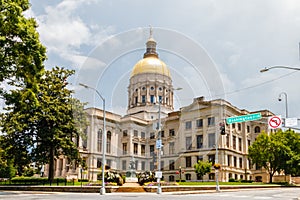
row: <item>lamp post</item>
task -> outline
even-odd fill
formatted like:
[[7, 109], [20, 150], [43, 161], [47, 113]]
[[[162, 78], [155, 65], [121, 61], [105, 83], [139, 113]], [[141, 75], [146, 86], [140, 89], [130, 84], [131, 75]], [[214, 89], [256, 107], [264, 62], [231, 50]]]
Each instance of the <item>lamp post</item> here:
[[157, 190], [157, 194], [161, 194], [162, 192], [160, 181], [162, 175], [161, 170], [161, 148], [162, 144], [161, 137], [161, 102], [159, 99], [159, 103], [158, 120], [158, 124], [157, 128], [158, 132], [158, 141], [157, 139], [158, 147], [158, 168], [157, 181], [158, 185]]
[[282, 100], [281, 96], [284, 95], [285, 97], [285, 109], [286, 113], [285, 114], [285, 118], [288, 118], [288, 106], [287, 97], [287, 93], [286, 92], [282, 92], [279, 94], [278, 101], [281, 101]]
[[106, 149], [106, 128], [105, 105], [105, 98], [94, 88], [84, 84], [80, 83], [79, 84], [79, 85], [88, 89], [90, 89], [94, 90], [101, 99], [103, 102], [103, 127], [102, 142], [103, 140], [102, 147], [102, 186], [100, 190], [100, 194], [103, 195], [106, 193], [105, 186], [104, 176], [105, 170], [106, 161], [105, 157]]
[[260, 70], [261, 73], [268, 71], [272, 69], [280, 68], [285, 69], [296, 70], [300, 70], [300, 68], [291, 67], [287, 66], [273, 66], [271, 67], [266, 67]]

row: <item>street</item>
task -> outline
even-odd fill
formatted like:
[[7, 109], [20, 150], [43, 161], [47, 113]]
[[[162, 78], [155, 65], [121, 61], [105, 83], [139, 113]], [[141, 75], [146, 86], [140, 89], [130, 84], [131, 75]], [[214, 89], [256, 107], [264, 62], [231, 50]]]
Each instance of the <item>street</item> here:
[[282, 200], [296, 200], [300, 199], [300, 188], [278, 188], [274, 189], [265, 189], [247, 190], [221, 191], [220, 193], [212, 192], [207, 193], [205, 192], [198, 194], [180, 193], [182, 192], [174, 193], [163, 193], [160, 195], [153, 193], [109, 193], [105, 195], [101, 195], [97, 193], [64, 193], [42, 192], [36, 192], [4, 191], [0, 191], [0, 199], [15, 199], [36, 200], [40, 199], [47, 200], [57, 199], [62, 200], [72, 199], [73, 200], [80, 200], [87, 199], [91, 200], [96, 199], [107, 199], [111, 200], [128, 199], [128, 200], [133, 199], [137, 200], [139, 199], [146, 200], [163, 199], [161, 200], [170, 199], [175, 199], [194, 200], [198, 199], [211, 200], [248, 200], [257, 199], [262, 200], [266, 199], [271, 200], [275, 199]]

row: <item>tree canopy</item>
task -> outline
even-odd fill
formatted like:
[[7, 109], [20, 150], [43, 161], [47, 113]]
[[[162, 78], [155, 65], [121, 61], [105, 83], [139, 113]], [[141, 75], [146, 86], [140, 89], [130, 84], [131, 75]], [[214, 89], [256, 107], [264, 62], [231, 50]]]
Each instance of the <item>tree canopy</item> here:
[[195, 171], [195, 173], [199, 176], [203, 178], [204, 175], [210, 172], [211, 172], [212, 164], [211, 162], [207, 161], [198, 160], [198, 162], [194, 165]]
[[285, 171], [285, 173], [294, 173], [291, 175], [295, 175], [298, 170], [299, 173], [299, 167], [300, 161], [299, 157], [300, 151], [299, 144], [300, 146], [300, 137], [298, 134], [291, 130], [284, 131], [284, 132], [280, 130], [276, 132], [269, 135], [267, 133], [263, 133], [258, 136], [255, 141], [249, 148], [249, 157], [253, 163], [265, 168], [268, 172], [270, 177], [269, 182], [272, 183], [272, 178], [276, 172], [280, 173], [281, 171]]

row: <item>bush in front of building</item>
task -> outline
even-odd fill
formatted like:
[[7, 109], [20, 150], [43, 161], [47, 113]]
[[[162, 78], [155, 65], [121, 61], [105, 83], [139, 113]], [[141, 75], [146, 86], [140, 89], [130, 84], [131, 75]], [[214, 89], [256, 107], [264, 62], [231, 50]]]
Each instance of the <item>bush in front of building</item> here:
[[145, 184], [146, 183], [156, 181], [156, 179], [154, 175], [155, 174], [150, 171], [146, 171], [144, 172], [143, 172], [139, 174], [138, 175], [138, 182], [141, 186]]
[[[107, 183], [115, 183], [119, 186], [122, 186], [124, 183], [125, 182], [121, 174], [120, 174], [115, 171], [109, 170], [110, 171], [106, 171], [104, 175], [104, 181]], [[102, 179], [102, 173], [99, 173], [98, 176], [101, 181]]]

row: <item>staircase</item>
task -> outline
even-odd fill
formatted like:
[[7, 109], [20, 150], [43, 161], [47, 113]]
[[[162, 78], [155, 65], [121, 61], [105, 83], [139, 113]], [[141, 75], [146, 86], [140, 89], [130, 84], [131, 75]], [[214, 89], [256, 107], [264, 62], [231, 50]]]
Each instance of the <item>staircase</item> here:
[[120, 186], [117, 190], [116, 192], [135, 192], [133, 193], [145, 192], [144, 188], [137, 183], [126, 183], [124, 184], [122, 185], [124, 186]]

